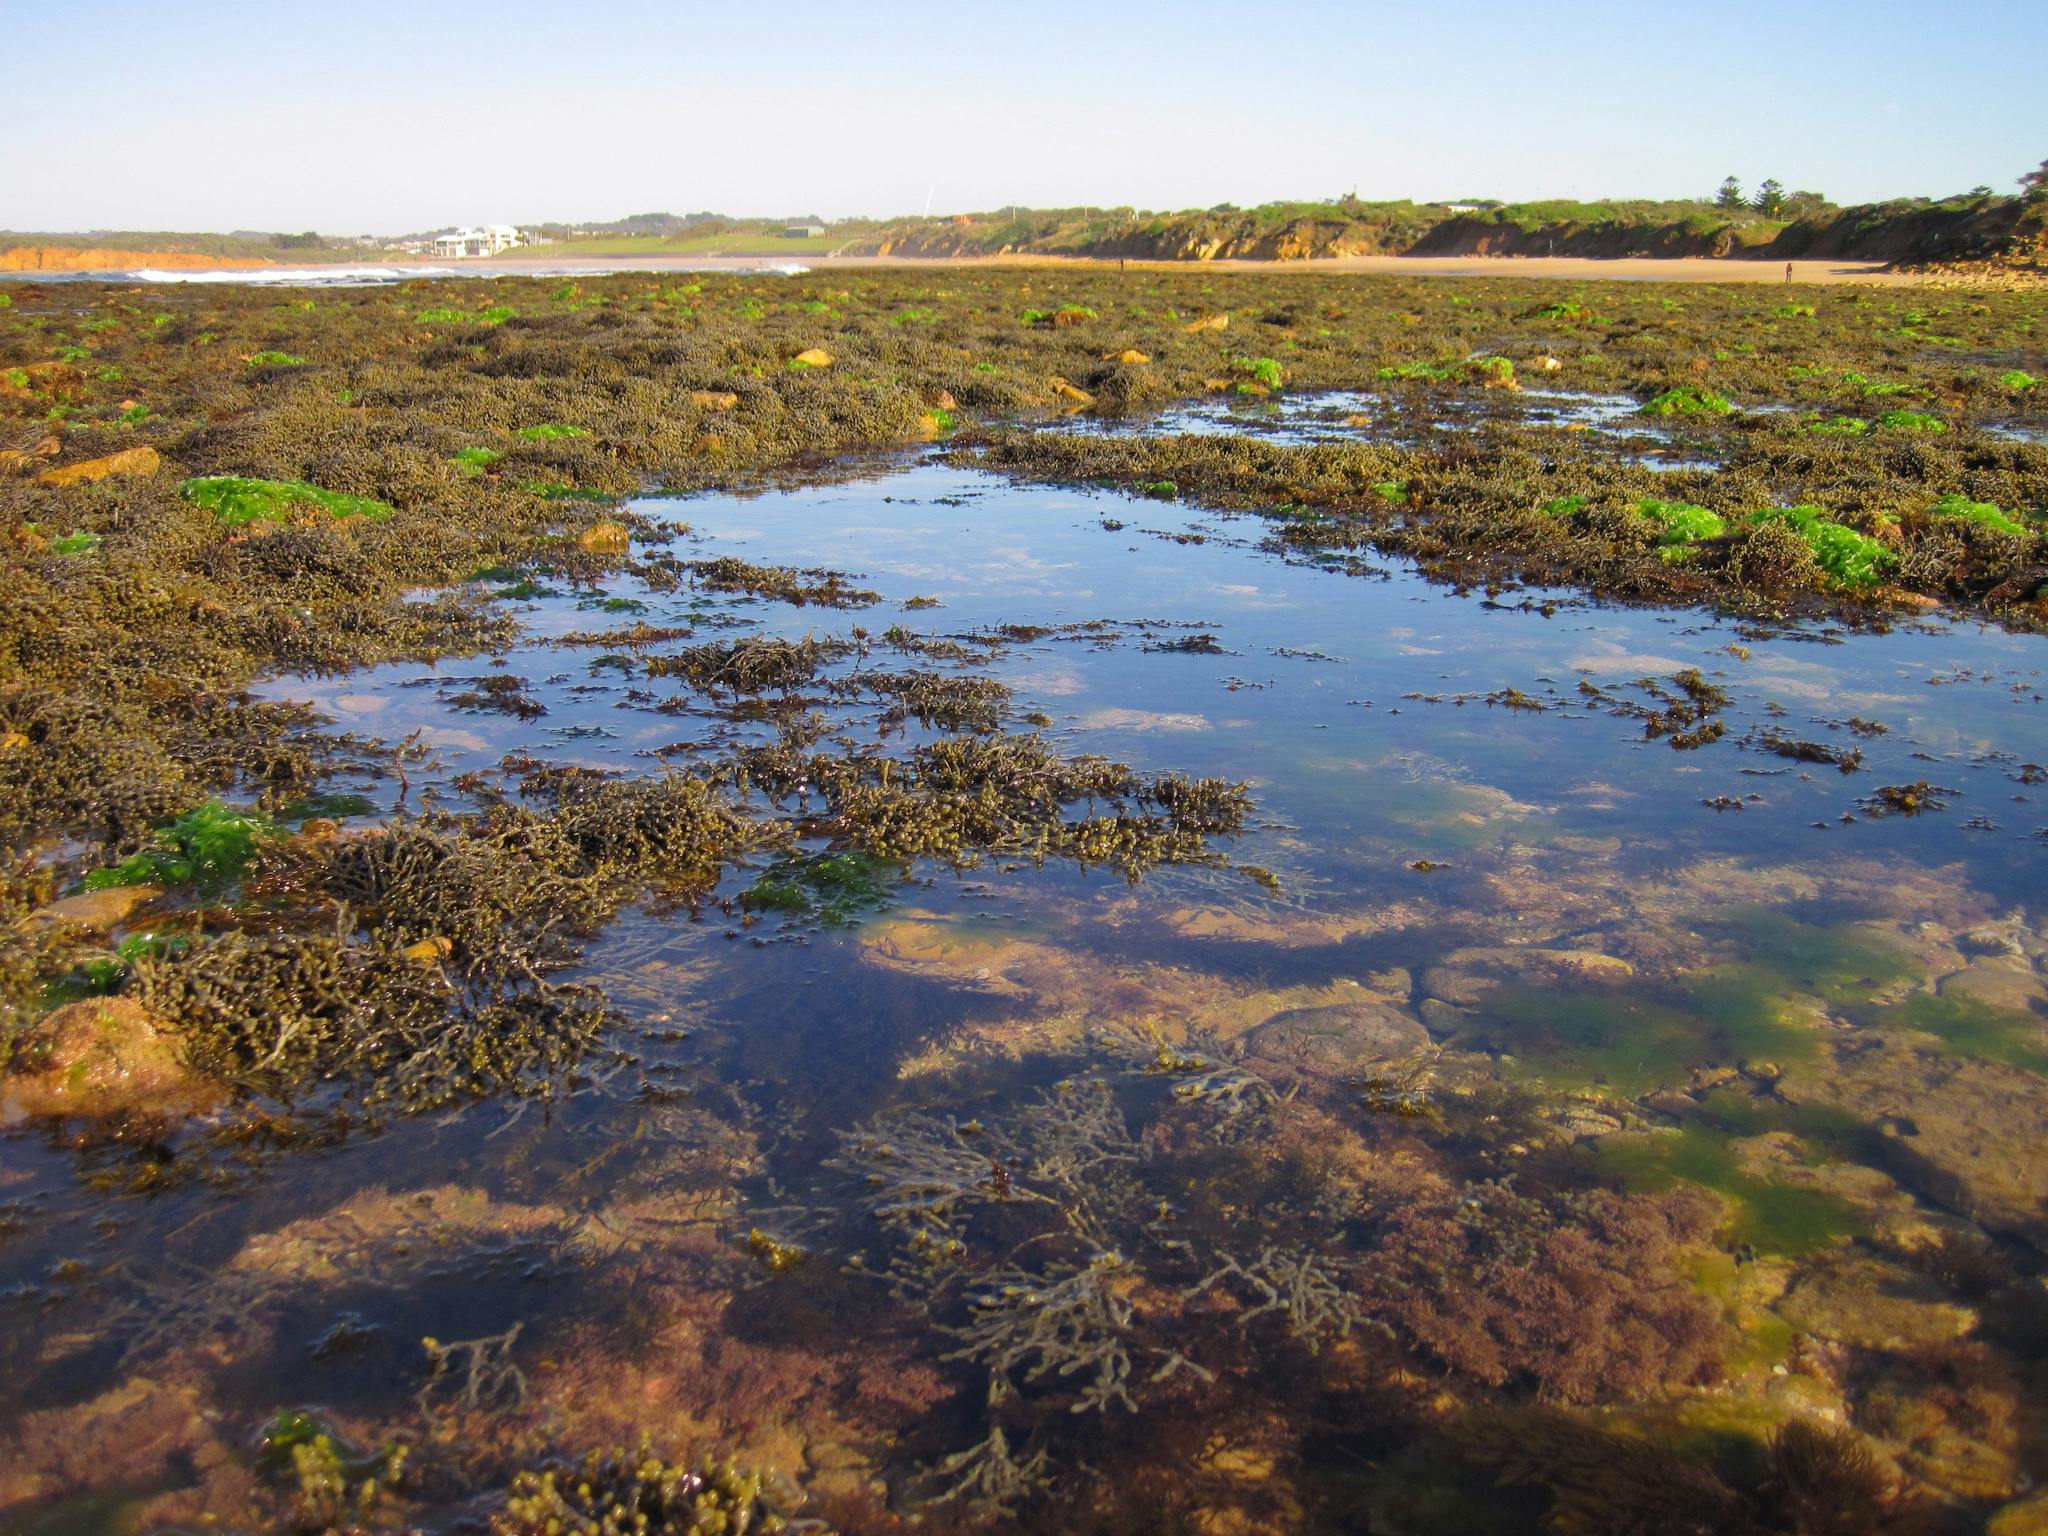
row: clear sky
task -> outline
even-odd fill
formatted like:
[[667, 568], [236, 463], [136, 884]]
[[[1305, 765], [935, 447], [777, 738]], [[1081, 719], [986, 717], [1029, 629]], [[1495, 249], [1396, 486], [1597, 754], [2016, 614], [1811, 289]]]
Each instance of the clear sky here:
[[986, 4], [537, 0], [0, 0], [0, 229], [267, 229], [386, 234], [475, 221], [594, 220], [653, 210], [838, 216], [1085, 203], [1159, 209], [1312, 197], [1680, 196], [1706, 194], [1727, 174], [1818, 190], [1841, 202], [2012, 185], [2048, 148], [2048, 0], [1394, 0]]

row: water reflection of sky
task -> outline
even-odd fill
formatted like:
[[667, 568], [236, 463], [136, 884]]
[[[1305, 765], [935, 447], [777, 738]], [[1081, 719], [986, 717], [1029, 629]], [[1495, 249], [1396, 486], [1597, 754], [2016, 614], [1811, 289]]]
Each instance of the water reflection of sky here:
[[[641, 606], [604, 612], [599, 594], [566, 592], [520, 606], [530, 634], [498, 670], [525, 677], [549, 712], [533, 722], [451, 708], [445, 699], [495, 669], [482, 660], [384, 667], [334, 680], [287, 679], [270, 691], [305, 698], [366, 731], [393, 738], [418, 728], [451, 770], [484, 766], [517, 748], [558, 760], [652, 771], [658, 749], [692, 739], [732, 739], [721, 709], [602, 647], [551, 645], [569, 631], [698, 620], [695, 642], [752, 632], [797, 637], [902, 626], [920, 636], [966, 635], [1004, 625], [1111, 625], [1007, 647], [989, 670], [1014, 689], [1017, 710], [1043, 710], [1062, 747], [1125, 758], [1138, 767], [1251, 779], [1268, 822], [1309, 832], [1318, 878], [1339, 881], [1487, 836], [1617, 834], [1641, 844], [1808, 856], [1823, 846], [1961, 861], [1995, 886], [2026, 882], [2047, 818], [2016, 779], [2021, 764], [2048, 756], [2039, 703], [2048, 663], [2043, 641], [1971, 623], [1925, 622], [1879, 635], [1814, 624], [1773, 633], [1701, 613], [1614, 607], [1538, 592], [1489, 601], [1455, 594], [1394, 565], [1359, 578], [1262, 549], [1263, 523], [1084, 489], [1015, 485], [993, 476], [928, 463], [847, 483], [766, 495], [697, 497], [642, 505], [690, 531], [677, 554], [850, 571], [885, 599], [872, 610], [845, 612], [613, 583], [605, 595]], [[1724, 740], [1678, 752], [1581, 694], [1584, 681], [1623, 701], [1652, 703], [1634, 684], [1696, 667], [1731, 696]], [[1945, 814], [1871, 821], [1857, 807], [1877, 786], [1925, 779], [1957, 792]], [[1789, 760], [1756, 747], [1768, 733], [1862, 752], [1861, 772]], [[1499, 825], [1431, 812], [1443, 789], [1523, 808]], [[1541, 713], [1484, 702], [1508, 688], [1551, 706]], [[879, 648], [861, 666], [896, 669], [930, 663]], [[1156, 648], [1192, 634], [1213, 635], [1219, 654]], [[1740, 813], [1706, 808], [1715, 796], [1743, 801]], [[943, 607], [903, 611], [910, 597], [936, 598]], [[1883, 735], [1851, 730], [1850, 717], [1885, 726]], [[1238, 851], [1263, 863], [1257, 834]]]

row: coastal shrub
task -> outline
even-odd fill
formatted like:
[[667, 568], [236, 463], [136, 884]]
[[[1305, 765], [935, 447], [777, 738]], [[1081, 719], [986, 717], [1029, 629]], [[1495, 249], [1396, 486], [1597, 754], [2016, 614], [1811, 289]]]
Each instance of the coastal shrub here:
[[1781, 523], [1796, 533], [1811, 551], [1816, 564], [1838, 586], [1857, 590], [1877, 584], [1897, 563], [1897, 556], [1881, 542], [1829, 520], [1824, 510], [1807, 504], [1761, 512], [1756, 521]]
[[1667, 417], [1705, 414], [1720, 415], [1729, 413], [1733, 408], [1727, 397], [1705, 387], [1682, 385], [1663, 391], [1641, 407], [1640, 414], [1656, 417]]
[[181, 483], [179, 492], [188, 502], [213, 512], [218, 523], [229, 528], [257, 521], [284, 521], [294, 505], [304, 505], [324, 511], [337, 520], [359, 516], [375, 522], [390, 518], [395, 510], [387, 504], [367, 497], [327, 491], [303, 481], [282, 481], [233, 476], [191, 478]]
[[90, 872], [82, 883], [87, 891], [146, 884], [181, 885], [199, 881], [218, 884], [238, 877], [255, 854], [260, 841], [279, 835], [268, 819], [235, 811], [216, 800], [210, 800], [155, 832], [153, 844], [117, 864]]

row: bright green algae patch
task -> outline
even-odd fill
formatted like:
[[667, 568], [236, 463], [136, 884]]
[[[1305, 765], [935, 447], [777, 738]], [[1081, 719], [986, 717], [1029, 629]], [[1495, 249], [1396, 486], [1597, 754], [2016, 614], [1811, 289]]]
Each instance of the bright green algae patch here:
[[1690, 1123], [1675, 1132], [1656, 1132], [1604, 1137], [1597, 1143], [1596, 1160], [1634, 1189], [1656, 1193], [1688, 1182], [1716, 1192], [1728, 1204], [1727, 1239], [1768, 1253], [1795, 1255], [1819, 1249], [1859, 1231], [1862, 1225], [1852, 1205], [1825, 1190], [1769, 1178], [1746, 1166], [1722, 1129]]
[[235, 811], [216, 800], [210, 800], [156, 831], [154, 844], [116, 865], [91, 871], [82, 882], [87, 891], [147, 884], [180, 885], [196, 882], [223, 883], [238, 877], [255, 855], [261, 841], [279, 835], [273, 824], [264, 818]]
[[1635, 507], [1639, 514], [1658, 523], [1662, 529], [1657, 542], [1666, 552], [1666, 559], [1684, 558], [1690, 546], [1702, 540], [1721, 537], [1727, 533], [1726, 520], [1709, 509], [1690, 503], [1643, 497]]
[[2002, 533], [2025, 534], [2031, 532], [2011, 515], [1992, 503], [1972, 501], [1958, 493], [1952, 493], [1931, 505], [1927, 510], [1931, 516], [1966, 519]]
[[863, 853], [849, 852], [786, 860], [771, 867], [740, 899], [748, 910], [773, 912], [815, 921], [827, 927], [849, 927], [866, 914], [889, 906], [892, 884], [902, 873], [901, 865]]
[[1767, 1060], [1781, 1063], [1803, 1059], [1812, 1052], [1812, 1036], [1789, 1018], [1782, 1001], [1784, 977], [1747, 967], [1727, 967], [1691, 978], [1685, 988], [1667, 1001], [1624, 988], [1567, 991], [1515, 985], [1498, 987], [1484, 999], [1482, 1016], [1466, 1031], [1474, 1045], [1492, 1043], [1510, 1048], [1520, 1070], [1547, 1082], [1595, 1087], [1608, 1094], [1630, 1097], [1683, 1082], [1698, 1066]]
[[516, 429], [515, 435], [525, 441], [550, 441], [588, 437], [588, 429], [577, 425], [560, 423], [544, 423]]
[[1695, 415], [1724, 415], [1732, 412], [1733, 406], [1727, 397], [1710, 389], [1692, 386], [1678, 386], [1658, 394], [1642, 407], [1640, 414], [1655, 417]]
[[1804, 505], [1767, 511], [1758, 515], [1758, 521], [1776, 521], [1791, 527], [1810, 548], [1816, 562], [1836, 585], [1849, 588], [1866, 588], [1876, 585], [1896, 564], [1896, 555], [1880, 541], [1829, 520], [1823, 508]]
[[1939, 418], [1927, 413], [1901, 409], [1884, 412], [1878, 419], [1878, 426], [1893, 431], [1937, 433], [1944, 433], [1949, 430], [1947, 424]]
[[301, 480], [284, 481], [232, 476], [190, 478], [179, 485], [180, 494], [189, 502], [212, 511], [220, 525], [232, 527], [259, 521], [285, 521], [291, 507], [303, 505], [321, 510], [338, 520], [358, 516], [377, 522], [393, 516], [394, 507], [371, 498], [324, 490]]
[[1874, 1025], [1898, 1024], [1937, 1037], [1947, 1051], [1961, 1057], [1997, 1062], [2048, 1075], [2048, 1050], [2037, 1043], [2040, 1037], [2039, 1019], [2027, 1011], [1998, 1007], [1964, 995], [1923, 993], [1913, 995], [1895, 1007], [1875, 1012], [1869, 1020]]

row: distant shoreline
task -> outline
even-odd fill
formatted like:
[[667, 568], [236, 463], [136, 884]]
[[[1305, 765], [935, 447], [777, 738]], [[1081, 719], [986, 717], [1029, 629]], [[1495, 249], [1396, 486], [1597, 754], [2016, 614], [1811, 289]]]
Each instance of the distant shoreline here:
[[[1572, 281], [1624, 281], [1784, 283], [1787, 264], [1773, 260], [1695, 257], [1374, 256], [1142, 261], [1040, 254], [961, 257], [812, 255], [786, 258], [788, 265], [814, 271], [914, 268], [1006, 267], [1164, 272], [1194, 271], [1380, 275], [1468, 278], [1499, 277]], [[544, 255], [541, 251], [435, 262], [407, 257], [376, 257], [372, 265], [400, 274], [417, 264], [422, 278], [436, 280], [457, 276], [540, 275], [617, 272], [759, 271], [775, 267], [778, 259], [756, 255]], [[0, 260], [0, 273], [10, 277], [103, 275], [114, 281], [138, 271], [262, 273], [284, 287], [299, 269], [316, 283], [323, 272], [343, 270], [340, 264], [261, 261], [247, 258], [208, 258], [191, 253], [42, 249], [35, 254], [50, 259], [36, 263]], [[1793, 283], [1914, 285], [1929, 282], [1927, 275], [1892, 271], [1884, 263], [1797, 259], [1790, 263]]]
[[[1581, 281], [1784, 282], [1785, 262], [1736, 258], [1614, 258], [1478, 256], [1371, 256], [1317, 257], [1286, 260], [1240, 259], [1145, 261], [1047, 255], [1021, 254], [977, 257], [821, 256], [802, 258], [802, 264], [818, 272], [832, 269], [1005, 266], [1182, 272], [1193, 271], [1340, 273], [1461, 277], [1545, 277]], [[651, 271], [761, 267], [765, 258], [704, 256], [532, 257], [498, 256], [463, 264], [511, 273], [532, 266], [618, 271]], [[1883, 262], [1792, 261], [1793, 282], [1910, 284], [1926, 280], [1919, 275], [1889, 271]]]

